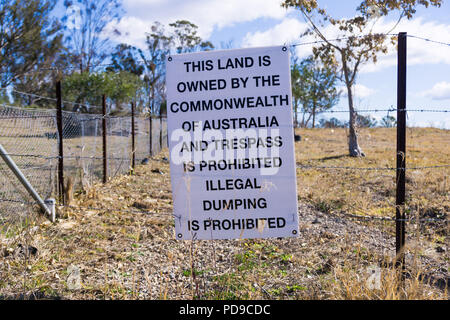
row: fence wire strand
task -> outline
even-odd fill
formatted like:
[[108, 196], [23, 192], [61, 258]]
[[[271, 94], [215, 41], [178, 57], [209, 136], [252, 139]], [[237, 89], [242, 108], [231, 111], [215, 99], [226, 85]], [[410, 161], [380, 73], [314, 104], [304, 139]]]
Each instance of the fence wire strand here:
[[[135, 149], [131, 144], [131, 117], [91, 114], [63, 111], [63, 136], [58, 135], [55, 110], [39, 110], [10, 106], [0, 106], [0, 142], [42, 198], [57, 197], [57, 173], [59, 160], [64, 159], [64, 176], [73, 178], [76, 189], [89, 187], [102, 179], [103, 169], [102, 121], [106, 120], [108, 178], [130, 172], [132, 156], [135, 155], [137, 164], [147, 157], [155, 155], [168, 145], [167, 121], [161, 118], [137, 116], [135, 120]], [[439, 208], [426, 208], [422, 211], [411, 203], [406, 204], [406, 219], [396, 219], [394, 212], [395, 205], [388, 194], [382, 194], [383, 203], [393, 212], [391, 217], [389, 212], [377, 215], [369, 215], [368, 209], [356, 201], [349, 204], [350, 210], [335, 210], [322, 215], [325, 211], [310, 207], [298, 212], [310, 221], [301, 219], [301, 223], [310, 223], [309, 228], [322, 224], [327, 228], [332, 225], [330, 221], [338, 221], [340, 230], [319, 229], [320, 241], [334, 236], [339, 240], [326, 247], [333, 248], [335, 244], [350, 237], [358, 243], [364, 243], [362, 239], [380, 237], [380, 245], [370, 249], [383, 255], [392, 251], [392, 231], [384, 227], [392, 228], [395, 222], [409, 222], [419, 235], [428, 235], [429, 229], [436, 229], [432, 236], [445, 250], [446, 259], [443, 263], [430, 261], [435, 255], [424, 254], [426, 267], [433, 275], [437, 272], [448, 278], [448, 268], [445, 264], [448, 260], [448, 214], [446, 204]], [[397, 170], [416, 171], [423, 176], [432, 171], [444, 176], [439, 199], [449, 195], [445, 178], [449, 173], [443, 169], [450, 168], [447, 159], [436, 161], [437, 165], [411, 166], [401, 169], [387, 165], [374, 167], [331, 165], [313, 165], [315, 159], [306, 159], [296, 164], [299, 174], [303, 170], [319, 170], [318, 180], [328, 175], [329, 180], [346, 179], [356, 172], [361, 186], [366, 182], [392, 183]], [[0, 161], [0, 227], [27, 217], [38, 209], [36, 203], [28, 194], [3, 161]], [[37, 100], [39, 105], [55, 106], [56, 98], [5, 88], [0, 89], [13, 96], [17, 105], [33, 105]], [[420, 106], [411, 106], [406, 109], [370, 107], [355, 113], [389, 113], [399, 111], [410, 113], [450, 113], [450, 107], [440, 106], [433, 109]], [[170, 212], [155, 212], [150, 210], [126, 207], [112, 209], [116, 212], [169, 218], [175, 216]], [[112, 211], [106, 205], [86, 206], [65, 205], [58, 203], [58, 209]], [[76, 107], [101, 109], [101, 107], [63, 100], [64, 110], [72, 110]], [[414, 35], [406, 35], [410, 38], [450, 47], [448, 43]], [[289, 45], [293, 47], [317, 45], [327, 41], [319, 40]], [[420, 196], [430, 190], [428, 197], [438, 196], [435, 187], [418, 191]], [[58, 139], [64, 139], [64, 156], [58, 155]], [[364, 35], [326, 40], [336, 42], [366, 37]], [[349, 113], [349, 110], [325, 110], [323, 114]], [[271, 299], [273, 293], [256, 283]], [[387, 148], [394, 148], [392, 141], [387, 141], [386, 145], [377, 143]], [[215, 257], [198, 268], [203, 268], [212, 261], [216, 264]], [[360, 229], [354, 228], [354, 221], [363, 225]], [[326, 192], [334, 192], [325, 181]], [[169, 281], [165, 287], [171, 286], [180, 281]], [[372, 229], [365, 228], [369, 223], [377, 226]], [[380, 34], [377, 36], [397, 36], [397, 34]], [[96, 67], [104, 67], [112, 64], [101, 64]], [[308, 267], [308, 274], [316, 272]], [[413, 180], [407, 184], [415, 187]], [[358, 185], [355, 192], [362, 192]], [[369, 188], [372, 184], [365, 184], [364, 188]], [[369, 190], [367, 197], [375, 193]], [[47, 70], [61, 70], [53, 67]], [[370, 146], [366, 140], [363, 146]], [[429, 183], [437, 185], [436, 180]], [[448, 290], [448, 279], [445, 285]], [[377, 201], [371, 198], [367, 201]]]
[[[58, 152], [58, 135], [55, 110], [34, 109], [0, 105], [0, 143], [19, 168], [36, 191], [43, 199], [52, 197], [57, 199], [57, 178], [58, 162], [61, 157]], [[75, 190], [88, 189], [93, 183], [101, 181], [103, 173], [102, 115], [78, 113], [63, 111], [63, 130], [62, 134], [65, 184], [70, 177]], [[106, 116], [106, 121], [108, 177], [112, 178], [118, 175], [130, 172], [132, 155], [131, 144], [131, 116], [114, 117]], [[4, 162], [0, 162], [0, 225], [22, 219], [35, 209], [33, 200]], [[136, 128], [136, 160], [141, 161], [145, 158], [158, 153], [167, 146], [167, 128], [166, 119], [154, 117], [150, 118], [140, 116], [135, 118]], [[150, 134], [150, 122], [151, 120], [153, 129]], [[23, 209], [18, 211], [17, 204]], [[163, 139], [158, 138], [163, 133]]]

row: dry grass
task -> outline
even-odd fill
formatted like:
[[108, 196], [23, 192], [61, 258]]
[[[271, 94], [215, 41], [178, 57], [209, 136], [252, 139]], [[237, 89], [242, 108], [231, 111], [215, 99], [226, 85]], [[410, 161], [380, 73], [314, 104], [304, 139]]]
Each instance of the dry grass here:
[[[74, 205], [98, 209], [61, 209], [59, 221], [53, 225], [40, 218], [30, 219], [20, 227], [0, 236], [0, 298], [125, 299], [448, 299], [448, 242], [446, 224], [408, 224], [407, 279], [401, 282], [397, 270], [392, 265], [395, 249], [391, 222], [354, 220], [340, 214], [346, 212], [357, 214], [390, 216], [394, 214], [395, 179], [392, 171], [312, 170], [298, 169], [300, 238], [253, 240], [181, 241], [174, 240], [169, 168], [165, 152], [146, 165], [138, 167], [135, 174], [116, 177], [106, 185], [96, 184], [88, 192], [76, 194]], [[373, 129], [361, 131], [361, 145], [368, 156], [362, 160], [346, 157], [345, 131], [341, 129], [299, 130], [303, 141], [296, 144], [297, 162], [306, 165], [376, 167], [395, 166], [395, 131], [390, 129]], [[408, 207], [426, 217], [447, 217], [449, 205], [445, 168], [408, 173]], [[447, 163], [450, 155], [448, 131], [429, 129], [408, 129], [408, 166], [425, 166]], [[372, 270], [379, 272], [379, 285], [372, 285], [369, 280]]]
[[[330, 169], [326, 170], [298, 169], [298, 187], [300, 200], [311, 203], [318, 209], [329, 213], [342, 212], [363, 215], [392, 216], [395, 199], [395, 170], [362, 170]], [[302, 165], [368, 168], [396, 168], [396, 128], [360, 129], [360, 142], [363, 149], [368, 155], [364, 158], [352, 158], [347, 156], [346, 129], [321, 129], [317, 130], [305, 129], [297, 130], [304, 140], [297, 145], [297, 162]], [[449, 167], [407, 171], [407, 204], [410, 214], [418, 214], [422, 217], [444, 217], [450, 208], [448, 194], [450, 186], [447, 180], [450, 171]], [[450, 131], [427, 128], [408, 129], [407, 136], [407, 167], [423, 167], [450, 164]]]

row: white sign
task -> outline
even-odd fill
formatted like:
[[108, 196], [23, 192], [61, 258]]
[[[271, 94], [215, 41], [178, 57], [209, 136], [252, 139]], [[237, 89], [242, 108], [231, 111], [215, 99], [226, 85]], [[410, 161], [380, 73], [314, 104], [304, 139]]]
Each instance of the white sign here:
[[176, 239], [219, 239], [289, 237], [298, 236], [297, 197], [289, 59], [289, 51], [285, 46], [205, 52], [168, 56], [166, 63], [167, 110], [171, 177], [176, 233]]

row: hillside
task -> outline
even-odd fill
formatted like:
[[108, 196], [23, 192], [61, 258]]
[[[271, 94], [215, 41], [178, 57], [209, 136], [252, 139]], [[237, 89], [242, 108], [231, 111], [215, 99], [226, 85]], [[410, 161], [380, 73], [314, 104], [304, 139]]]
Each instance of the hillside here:
[[[78, 192], [70, 208], [59, 208], [59, 219], [54, 225], [39, 217], [30, 218], [22, 228], [3, 233], [0, 237], [0, 298], [55, 299], [357, 299], [447, 299], [448, 265], [448, 231], [449, 187], [446, 181], [449, 167], [420, 169], [407, 173], [408, 205], [411, 213], [423, 217], [433, 218], [432, 222], [408, 223], [407, 279], [402, 290], [392, 263], [395, 252], [395, 222], [379, 219], [361, 219], [354, 216], [393, 217], [395, 201], [395, 171], [351, 169], [347, 167], [368, 168], [395, 167], [395, 129], [361, 129], [361, 145], [367, 154], [367, 158], [357, 159], [346, 157], [345, 129], [297, 130], [303, 139], [296, 146], [298, 178], [300, 236], [290, 239], [251, 240], [175, 241], [170, 182], [170, 175], [167, 150], [136, 169], [135, 174], [117, 177], [105, 185], [97, 184], [87, 192]], [[407, 166], [425, 167], [448, 163], [450, 152], [448, 131], [435, 129], [408, 129]], [[380, 283], [369, 281], [373, 271], [379, 276]]]

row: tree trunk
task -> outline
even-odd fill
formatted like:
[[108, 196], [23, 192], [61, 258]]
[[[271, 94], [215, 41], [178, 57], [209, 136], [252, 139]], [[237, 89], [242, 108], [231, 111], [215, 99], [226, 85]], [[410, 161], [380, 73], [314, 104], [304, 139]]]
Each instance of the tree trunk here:
[[315, 128], [315, 122], [316, 110], [316, 106], [313, 106], [312, 115], [313, 115], [312, 122], [312, 128]]
[[294, 108], [295, 120], [294, 119], [295, 123], [294, 127], [297, 128], [298, 126], [298, 106], [296, 101], [294, 102], [294, 106], [295, 110]]
[[348, 71], [345, 59], [345, 56], [342, 57], [343, 63], [344, 74], [347, 91], [349, 110], [349, 132], [348, 141], [349, 155], [353, 157], [364, 157], [365, 155], [359, 146], [357, 133], [356, 130], [356, 113], [354, 109], [353, 102], [352, 87], [353, 83], [350, 82]]
[[365, 155], [359, 146], [357, 133], [356, 130], [356, 113], [353, 106], [352, 90], [352, 86], [347, 86], [348, 95], [349, 111], [349, 118], [350, 116], [349, 123], [349, 131], [348, 142], [349, 152], [350, 156], [355, 157], [365, 156]]
[[304, 122], [304, 127], [307, 128], [308, 126], [308, 124], [312, 116], [312, 113], [309, 113], [308, 119], [307, 117], [305, 124]]

